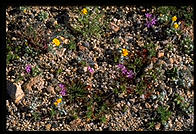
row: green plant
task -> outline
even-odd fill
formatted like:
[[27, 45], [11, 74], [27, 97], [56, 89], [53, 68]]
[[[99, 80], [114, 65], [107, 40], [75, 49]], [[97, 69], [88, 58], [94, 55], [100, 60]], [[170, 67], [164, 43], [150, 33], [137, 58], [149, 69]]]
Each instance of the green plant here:
[[50, 112], [51, 118], [55, 118], [54, 117], [57, 113], [55, 109], [52, 108]]
[[72, 39], [69, 43], [69, 49], [72, 50], [76, 50], [76, 44]]
[[57, 75], [63, 72], [63, 71], [60, 67], [57, 71]]
[[105, 123], [106, 121], [106, 117], [103, 115], [100, 119], [102, 123]]
[[49, 15], [47, 12], [42, 11], [38, 14], [39, 20], [43, 21], [47, 19]]
[[153, 129], [155, 127], [155, 123], [156, 122], [152, 121], [147, 124], [149, 125], [148, 129]]
[[37, 65], [33, 68], [32, 69], [32, 74], [34, 77], [40, 74], [41, 73], [38, 65]]
[[163, 106], [159, 106], [157, 109], [157, 112], [160, 114], [161, 122], [163, 125], [166, 123], [172, 114], [168, 109], [168, 108]]
[[98, 39], [100, 38], [102, 33], [103, 33], [103, 27], [107, 27], [106, 24], [108, 22], [105, 22], [104, 17], [104, 12], [99, 10], [97, 7], [86, 7], [87, 11], [88, 11], [87, 14], [82, 14], [80, 9], [78, 12], [78, 14], [80, 14], [78, 18], [78, 21], [73, 27], [77, 30], [81, 32], [82, 32], [84, 38], [88, 41], [91, 39], [89, 38], [95, 37], [93, 38], [98, 38]]
[[193, 39], [192, 41], [191, 37], [187, 36], [181, 41], [180, 45], [181, 49], [179, 50], [183, 51], [183, 53], [189, 54], [193, 53], [193, 46], [194, 48], [193, 43]]
[[136, 93], [138, 93], [140, 95], [144, 94], [144, 92], [147, 87], [146, 82], [145, 84], [144, 80], [142, 80], [136, 84]]
[[9, 51], [6, 58], [6, 64], [8, 64], [13, 60], [19, 59], [19, 57], [16, 53], [15, 55], [12, 51]]
[[177, 67], [175, 67], [171, 69], [166, 71], [165, 74], [167, 77], [172, 78], [178, 78], [179, 76], [179, 71]]
[[156, 48], [155, 50], [156, 46], [156, 45], [152, 43], [149, 43], [145, 45], [144, 48], [147, 49], [147, 50], [149, 53], [150, 58], [156, 56]]
[[180, 96], [179, 94], [175, 94], [175, 96], [176, 96], [174, 100], [177, 104], [178, 105], [179, 105], [182, 110], [186, 113], [187, 113], [187, 114], [192, 112], [192, 110], [190, 106], [190, 103], [186, 102], [184, 98], [185, 97]]
[[92, 120], [93, 116], [93, 98], [91, 98], [89, 103], [87, 105], [87, 109], [86, 114], [87, 120]]
[[41, 113], [39, 112], [33, 112], [32, 115], [33, 115], [33, 119], [36, 121], [42, 120], [41, 119]]
[[71, 82], [70, 85], [67, 85], [67, 89], [70, 99], [70, 101], [75, 101], [79, 100], [84, 99], [87, 97], [88, 91], [87, 89], [86, 91], [86, 86], [82, 81], [78, 80], [77, 81], [75, 80]]

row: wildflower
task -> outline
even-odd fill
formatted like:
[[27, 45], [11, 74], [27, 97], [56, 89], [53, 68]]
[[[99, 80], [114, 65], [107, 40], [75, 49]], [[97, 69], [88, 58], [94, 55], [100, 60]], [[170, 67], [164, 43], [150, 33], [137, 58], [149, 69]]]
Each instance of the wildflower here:
[[62, 96], [65, 96], [66, 94], [66, 90], [64, 89], [63, 88], [60, 92]]
[[62, 98], [58, 98], [60, 99], [56, 99], [58, 100], [55, 102], [60, 103], [62, 102]]
[[59, 46], [60, 45], [60, 41], [56, 38], [54, 38], [52, 42], [57, 46]]
[[127, 56], [128, 54], [128, 50], [126, 49], [122, 49], [123, 56]]
[[28, 65], [26, 67], [26, 72], [29, 73], [30, 73], [31, 69], [31, 67], [32, 66]]
[[151, 21], [151, 25], [155, 25], [157, 20], [156, 21], [155, 16]]
[[83, 8], [82, 11], [82, 13], [86, 15], [88, 12], [86, 8]]
[[124, 65], [122, 64], [118, 64], [118, 66], [120, 69], [124, 68]]
[[131, 79], [132, 79], [134, 74], [132, 70], [131, 69], [128, 73], [127, 71], [127, 77]]
[[62, 102], [62, 98], [58, 98], [60, 99], [57, 99], [54, 103], [55, 107], [56, 106]]
[[147, 13], [144, 15], [148, 18], [151, 18], [152, 14]]
[[147, 13], [145, 14], [148, 19], [147, 21], [146, 19], [146, 24], [148, 28], [149, 28], [156, 24], [157, 19], [155, 18], [156, 17], [152, 18], [152, 14]]
[[27, 11], [25, 8], [23, 11], [26, 15]]
[[59, 84], [59, 87], [63, 89], [64, 87], [64, 85], [63, 84]]
[[128, 74], [127, 73], [127, 69], [125, 67], [121, 70], [124, 75]]
[[177, 19], [177, 17], [175, 16], [174, 17], [173, 15], [172, 20], [174, 23]]
[[63, 97], [64, 96], [66, 95], [66, 91], [64, 85], [63, 84], [59, 84], [59, 86], [61, 89], [60, 93]]
[[178, 29], [179, 25], [176, 23], [174, 23], [174, 28], [177, 29]]
[[89, 66], [88, 69], [89, 72], [92, 73], [94, 72], [94, 69]]

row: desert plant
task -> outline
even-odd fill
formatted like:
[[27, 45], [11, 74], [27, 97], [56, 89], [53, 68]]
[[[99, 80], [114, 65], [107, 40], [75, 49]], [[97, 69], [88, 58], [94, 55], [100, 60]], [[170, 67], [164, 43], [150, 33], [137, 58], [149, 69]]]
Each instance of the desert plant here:
[[172, 113], [169, 111], [167, 107], [163, 106], [159, 106], [157, 109], [157, 111], [160, 115], [161, 122], [163, 125], [167, 122], [170, 117]]

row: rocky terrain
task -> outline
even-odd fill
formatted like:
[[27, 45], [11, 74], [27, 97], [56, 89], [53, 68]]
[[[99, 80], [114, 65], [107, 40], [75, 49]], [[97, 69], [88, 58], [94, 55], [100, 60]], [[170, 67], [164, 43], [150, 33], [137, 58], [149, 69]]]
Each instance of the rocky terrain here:
[[46, 7], [31, 6], [33, 7], [8, 7], [6, 10], [6, 76], [7, 82], [6, 113], [6, 130], [11, 131], [110, 131], [192, 131], [194, 119], [194, 77], [193, 73], [194, 69], [193, 52], [193, 8], [189, 6], [183, 7], [154, 7], [132, 6], [114, 6], [96, 7], [94, 6]]

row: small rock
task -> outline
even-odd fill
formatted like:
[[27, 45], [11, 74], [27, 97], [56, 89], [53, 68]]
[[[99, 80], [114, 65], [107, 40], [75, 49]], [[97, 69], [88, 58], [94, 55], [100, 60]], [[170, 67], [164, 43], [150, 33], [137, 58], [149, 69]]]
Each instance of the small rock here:
[[46, 126], [46, 130], [49, 131], [51, 127], [51, 124], [47, 124]]
[[110, 25], [111, 23], [111, 29], [116, 32], [119, 31], [120, 28], [115, 24], [111, 22]]
[[149, 109], [151, 108], [151, 105], [149, 103], [145, 103], [145, 107]]
[[173, 64], [174, 62], [173, 58], [170, 58], [169, 61], [170, 64]]
[[158, 58], [163, 57], [164, 56], [164, 52], [159, 52], [158, 54]]
[[158, 130], [160, 129], [161, 124], [159, 123], [155, 125], [155, 129]]
[[55, 90], [54, 92], [54, 87], [50, 86], [47, 88], [47, 91], [52, 94], [56, 94]]
[[18, 103], [24, 96], [24, 93], [21, 87], [21, 85], [19, 85], [15, 84], [8, 80], [7, 81], [7, 92], [11, 98], [16, 102], [14, 103]]

